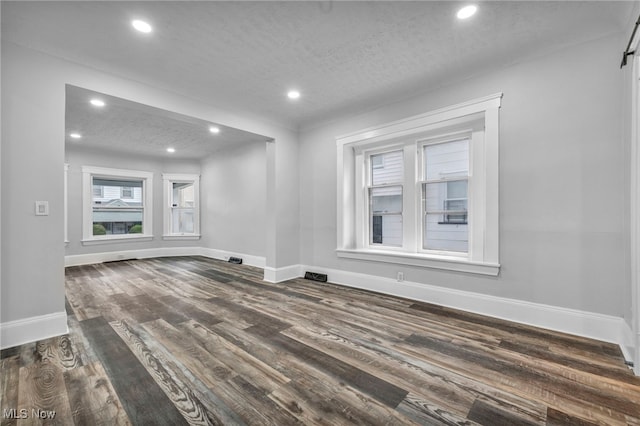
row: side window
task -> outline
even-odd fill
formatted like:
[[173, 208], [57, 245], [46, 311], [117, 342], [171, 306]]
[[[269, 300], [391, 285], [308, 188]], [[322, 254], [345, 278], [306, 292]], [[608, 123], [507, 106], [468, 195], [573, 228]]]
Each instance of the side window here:
[[186, 239], [199, 238], [200, 234], [199, 213], [199, 175], [187, 174], [163, 174], [164, 190], [164, 229], [163, 238], [168, 239]]

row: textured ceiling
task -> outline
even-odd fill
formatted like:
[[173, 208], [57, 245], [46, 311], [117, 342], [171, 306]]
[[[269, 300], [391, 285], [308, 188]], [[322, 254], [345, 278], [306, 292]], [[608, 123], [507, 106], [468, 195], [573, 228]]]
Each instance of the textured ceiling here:
[[[632, 3], [608, 1], [516, 2], [479, 2], [478, 14], [466, 22], [457, 20], [454, 13], [463, 3], [453, 1], [381, 2], [171, 2], [167, 1], [119, 2], [10, 2], [2, 1], [2, 39], [185, 95], [225, 109], [260, 116], [294, 128], [304, 127], [345, 114], [367, 110], [480, 73], [556, 49], [620, 32], [631, 22]], [[130, 20], [143, 17], [154, 26], [153, 34], [143, 35], [131, 29]], [[290, 102], [284, 94], [293, 86], [303, 93], [297, 102]]]
[[[114, 151], [134, 155], [195, 160], [208, 156], [222, 149], [234, 147], [249, 143], [266, 142], [266, 137], [148, 106], [81, 88], [69, 85], [66, 89], [66, 143], [73, 147], [80, 147], [106, 151]], [[90, 100], [95, 98], [105, 101], [105, 107], [95, 107], [90, 104]], [[220, 128], [220, 133], [214, 134], [209, 131], [211, 125]], [[69, 133], [81, 133], [82, 139], [72, 139]], [[175, 148], [175, 153], [170, 154], [165, 150], [170, 147]]]

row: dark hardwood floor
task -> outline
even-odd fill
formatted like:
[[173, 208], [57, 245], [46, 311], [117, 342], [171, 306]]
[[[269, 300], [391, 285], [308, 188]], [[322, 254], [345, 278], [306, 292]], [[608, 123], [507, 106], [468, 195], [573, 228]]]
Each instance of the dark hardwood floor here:
[[261, 425], [325, 424], [528, 425], [640, 425], [640, 381], [625, 365], [617, 346], [408, 300], [299, 279], [277, 284], [263, 283], [260, 269], [197, 257], [181, 257], [118, 262], [67, 268], [66, 285], [70, 334], [1, 351], [2, 424], [116, 425], [244, 424]]

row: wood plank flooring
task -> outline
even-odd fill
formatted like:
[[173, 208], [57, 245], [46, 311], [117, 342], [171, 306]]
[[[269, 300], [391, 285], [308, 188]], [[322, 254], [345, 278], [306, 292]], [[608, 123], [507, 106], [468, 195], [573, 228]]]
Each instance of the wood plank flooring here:
[[263, 282], [261, 269], [198, 257], [177, 257], [117, 262], [66, 268], [66, 289], [70, 334], [1, 351], [1, 424], [118, 425], [313, 425], [363, 424], [368, 425], [640, 425], [640, 381], [625, 365], [619, 349], [614, 345], [539, 329], [423, 303], [299, 279], [277, 284]]

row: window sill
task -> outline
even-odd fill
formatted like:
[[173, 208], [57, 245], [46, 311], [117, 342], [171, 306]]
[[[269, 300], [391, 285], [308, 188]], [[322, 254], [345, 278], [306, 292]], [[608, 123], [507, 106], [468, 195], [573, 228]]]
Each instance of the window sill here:
[[136, 242], [153, 241], [153, 235], [143, 234], [125, 234], [121, 235], [111, 236], [100, 238], [82, 239], [82, 245], [96, 245], [113, 243], [132, 242]]
[[446, 256], [429, 255], [413, 253], [398, 252], [371, 250], [337, 249], [336, 252], [338, 257], [343, 258], [371, 261], [413, 266], [469, 273], [492, 276], [498, 276], [500, 269], [499, 264], [472, 261], [462, 258], [458, 258]]
[[169, 234], [167, 235], [163, 235], [162, 239], [165, 240], [198, 240], [202, 237], [198, 234]]

